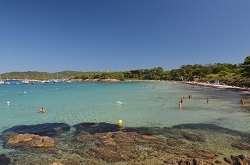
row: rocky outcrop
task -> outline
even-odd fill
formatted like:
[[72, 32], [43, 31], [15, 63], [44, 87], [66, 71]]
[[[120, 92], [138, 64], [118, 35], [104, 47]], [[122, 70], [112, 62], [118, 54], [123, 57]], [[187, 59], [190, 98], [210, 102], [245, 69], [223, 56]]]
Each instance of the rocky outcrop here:
[[201, 142], [205, 142], [206, 140], [203, 136], [194, 134], [186, 133], [187, 132], [183, 133], [183, 137], [188, 140], [196, 142], [196, 141]]
[[11, 146], [15, 147], [30, 146], [28, 147], [39, 148], [49, 148], [53, 147], [55, 143], [54, 139], [51, 138], [46, 136], [42, 136], [31, 134], [18, 134], [20, 135], [15, 135], [8, 140], [6, 145], [11, 147]]
[[250, 143], [250, 133], [237, 131], [222, 127], [218, 126], [214, 124], [206, 124], [202, 123], [199, 123], [195, 124], [185, 124], [177, 125], [173, 126], [173, 128], [178, 129], [183, 129], [200, 130], [207, 130], [214, 131], [222, 133], [222, 132], [227, 134], [236, 135], [240, 136], [241, 137]]
[[232, 165], [249, 165], [250, 163], [250, 157], [249, 157], [245, 155], [240, 155], [236, 156], [232, 156], [229, 158], [224, 158], [225, 162], [226, 162]]
[[[186, 143], [179, 139], [171, 138], [167, 138], [167, 139], [154, 136], [140, 134], [136, 132], [125, 132], [119, 131], [117, 132], [113, 132], [93, 134], [80, 135], [75, 138], [75, 141], [78, 142], [77, 146], [82, 149], [77, 150], [77, 152], [80, 156], [88, 158], [94, 158], [109, 162], [120, 162], [134, 160], [155, 159], [159, 159], [163, 155], [173, 155], [184, 156], [184, 155], [188, 158], [199, 158], [208, 160], [212, 160], [217, 157], [217, 153], [202, 151], [196, 151], [181, 149], [181, 145]], [[79, 146], [83, 145], [84, 143], [84, 148]]]
[[195, 158], [193, 159], [184, 159], [178, 160], [168, 161], [164, 161], [163, 165], [216, 165], [216, 164], [210, 161], [202, 160], [204, 159]]

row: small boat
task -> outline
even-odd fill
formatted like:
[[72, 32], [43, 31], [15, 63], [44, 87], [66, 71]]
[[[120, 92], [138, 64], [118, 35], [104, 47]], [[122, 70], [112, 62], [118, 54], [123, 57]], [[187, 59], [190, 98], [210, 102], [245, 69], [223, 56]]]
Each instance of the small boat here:
[[29, 84], [29, 81], [27, 80], [23, 80], [22, 83], [25, 84]]
[[59, 83], [60, 81], [58, 78], [58, 73], [57, 75], [57, 79], [52, 79], [51, 81], [54, 83]]
[[50, 83], [50, 81], [46, 80], [42, 80], [44, 81], [40, 81], [40, 83]]
[[10, 82], [5, 82], [5, 84], [10, 85]]
[[57, 83], [61, 82], [57, 79], [50, 80], [54, 83]]
[[30, 82], [28, 80], [26, 76], [25, 77], [24, 75], [25, 79], [21, 81], [23, 85], [24, 84], [29, 84]]

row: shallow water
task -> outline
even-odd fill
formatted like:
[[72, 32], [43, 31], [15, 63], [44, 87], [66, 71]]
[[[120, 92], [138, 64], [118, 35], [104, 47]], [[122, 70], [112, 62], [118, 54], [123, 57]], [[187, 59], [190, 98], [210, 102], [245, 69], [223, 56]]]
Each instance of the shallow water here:
[[[211, 124], [237, 131], [250, 133], [250, 124], [248, 100], [243, 108], [239, 104], [241, 97], [237, 91], [231, 91], [223, 89], [207, 88], [172, 82], [126, 82], [112, 83], [90, 82], [78, 83], [34, 84], [26, 85], [22, 84], [0, 85], [0, 110], [1, 114], [0, 119], [0, 132], [17, 125], [32, 125], [46, 123], [66, 123], [72, 126], [79, 123], [90, 122], [98, 123], [103, 122], [115, 124], [121, 119], [124, 127], [170, 127], [182, 124], [194, 124], [198, 123]], [[185, 97], [181, 109], [177, 106], [182, 97]], [[40, 107], [44, 107], [46, 113], [39, 113]], [[5, 153], [10, 150], [0, 148], [0, 153]], [[192, 94], [193, 99], [187, 98]], [[209, 103], [205, 100], [209, 97]]]
[[[1, 124], [0, 131], [12, 126], [23, 124], [37, 124], [47, 122], [64, 122], [71, 125], [83, 122], [104, 122], [115, 123], [122, 118], [124, 126], [153, 126], [168, 127], [179, 124], [192, 123], [209, 123], [216, 124], [223, 127], [241, 131], [250, 132], [250, 127], [249, 112], [246, 107], [242, 108], [239, 103], [241, 97], [237, 92], [225, 90], [209, 88], [201, 88], [197, 86], [184, 85], [180, 83], [162, 82], [157, 83], [153, 82], [132, 82], [110, 83], [88, 83], [33, 84], [27, 85], [0, 85], [0, 105], [1, 117], [0, 115]], [[181, 97], [185, 97], [181, 110], [177, 107]], [[39, 110], [41, 107], [45, 107], [46, 113], [40, 115]], [[206, 101], [207, 97], [211, 100], [207, 105]], [[194, 99], [187, 98], [191, 93]], [[5, 103], [9, 100], [10, 104]]]

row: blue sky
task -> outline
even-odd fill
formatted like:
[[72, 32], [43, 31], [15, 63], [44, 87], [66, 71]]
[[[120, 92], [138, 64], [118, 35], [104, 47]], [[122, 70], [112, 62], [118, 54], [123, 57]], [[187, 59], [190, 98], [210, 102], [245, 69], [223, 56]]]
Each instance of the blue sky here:
[[167, 70], [178, 68], [182, 65], [191, 64], [227, 63], [238, 64], [244, 62], [245, 57], [250, 55], [250, 12], [249, 8], [250, 4], [250, 0], [217, 0], [0, 0], [0, 73], [15, 71], [38, 71], [55, 72], [67, 70], [84, 71], [122, 71], [145, 68], [149, 69], [160, 66]]

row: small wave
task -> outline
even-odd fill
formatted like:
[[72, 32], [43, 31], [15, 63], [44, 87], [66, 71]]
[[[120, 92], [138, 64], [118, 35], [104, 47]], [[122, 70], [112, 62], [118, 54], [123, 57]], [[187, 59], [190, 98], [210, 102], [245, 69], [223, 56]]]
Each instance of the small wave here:
[[116, 101], [117, 104], [121, 105], [122, 104], [126, 104], [120, 101]]

